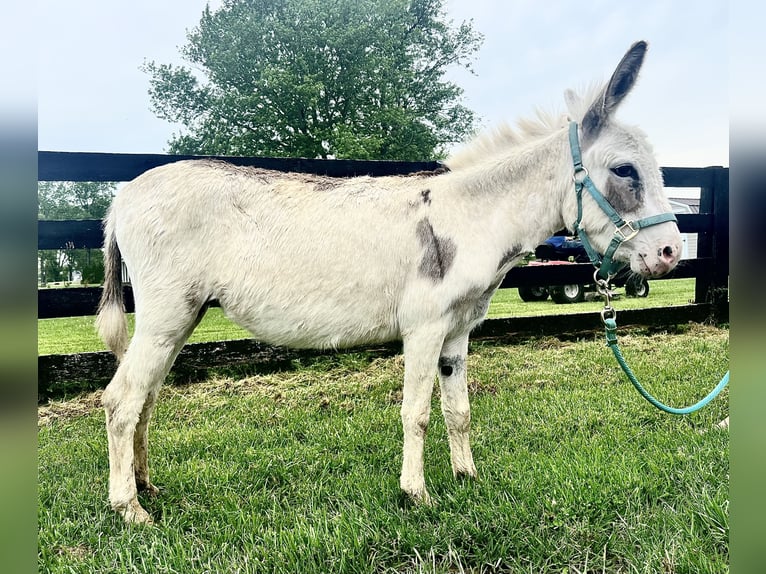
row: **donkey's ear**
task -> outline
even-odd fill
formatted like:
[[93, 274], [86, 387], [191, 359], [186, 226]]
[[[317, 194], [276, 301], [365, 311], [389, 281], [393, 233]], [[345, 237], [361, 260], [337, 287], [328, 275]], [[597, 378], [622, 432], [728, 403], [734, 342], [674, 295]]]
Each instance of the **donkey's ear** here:
[[599, 131], [632, 88], [635, 83], [646, 53], [647, 45], [646, 41], [639, 41], [632, 45], [620, 62], [606, 86], [585, 114], [582, 123], [584, 135], [589, 138], [597, 136]]
[[565, 102], [567, 106], [567, 108], [571, 115], [576, 108], [580, 100], [578, 96], [574, 90], [570, 89], [566, 89], [564, 93]]

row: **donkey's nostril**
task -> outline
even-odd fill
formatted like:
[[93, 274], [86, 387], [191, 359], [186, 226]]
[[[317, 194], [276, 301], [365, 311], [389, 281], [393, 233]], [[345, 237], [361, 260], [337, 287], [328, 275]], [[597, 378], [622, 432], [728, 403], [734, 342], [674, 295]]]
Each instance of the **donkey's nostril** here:
[[673, 247], [668, 245], [658, 251], [658, 257], [662, 258], [666, 260], [673, 260], [675, 256], [675, 251]]

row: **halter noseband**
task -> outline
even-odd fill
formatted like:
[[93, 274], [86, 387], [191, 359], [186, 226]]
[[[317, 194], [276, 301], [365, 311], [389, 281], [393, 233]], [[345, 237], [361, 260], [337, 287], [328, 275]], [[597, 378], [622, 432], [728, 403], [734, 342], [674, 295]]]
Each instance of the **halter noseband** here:
[[[589, 176], [588, 170], [583, 166], [578, 134], [578, 127], [576, 122], [570, 122], [569, 129], [569, 139], [574, 167], [573, 178], [577, 199], [577, 219], [574, 225], [574, 233], [581, 241], [591, 262], [597, 269], [594, 277], [609, 281], [623, 265], [613, 260], [614, 253], [622, 243], [629, 241], [637, 235], [640, 229], [669, 221], [678, 222], [673, 213], [668, 212], [634, 221], [625, 221], [608, 201], [598, 190]], [[584, 186], [592, 197], [610, 219], [615, 226], [614, 236], [602, 257], [593, 247], [586, 233], [580, 226], [582, 215], [582, 192]]]

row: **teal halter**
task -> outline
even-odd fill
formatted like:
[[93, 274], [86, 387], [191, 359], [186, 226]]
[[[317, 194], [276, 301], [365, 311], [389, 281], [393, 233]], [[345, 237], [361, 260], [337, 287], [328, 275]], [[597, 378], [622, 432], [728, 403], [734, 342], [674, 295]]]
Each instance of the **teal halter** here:
[[[629, 241], [637, 235], [640, 229], [669, 221], [677, 222], [675, 215], [668, 212], [634, 221], [625, 221], [607, 200], [598, 190], [589, 176], [588, 170], [583, 166], [578, 134], [578, 127], [576, 122], [570, 122], [569, 131], [569, 138], [574, 167], [573, 179], [577, 196], [577, 219], [574, 225], [574, 232], [580, 239], [591, 262], [597, 269], [594, 277], [609, 281], [624, 264], [613, 260], [614, 253], [622, 243]], [[584, 186], [591, 196], [615, 225], [615, 233], [603, 256], [594, 249], [586, 233], [580, 226], [582, 215], [582, 192]]]

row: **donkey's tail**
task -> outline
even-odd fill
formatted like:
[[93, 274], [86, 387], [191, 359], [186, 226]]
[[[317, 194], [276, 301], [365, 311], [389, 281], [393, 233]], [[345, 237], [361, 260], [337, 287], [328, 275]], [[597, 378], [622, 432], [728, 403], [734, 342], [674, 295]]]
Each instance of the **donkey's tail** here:
[[96, 328], [101, 338], [107, 346], [116, 356], [120, 360], [124, 355], [128, 345], [128, 331], [123, 299], [121, 257], [115, 234], [111, 209], [104, 223], [104, 261], [105, 277], [96, 322]]

